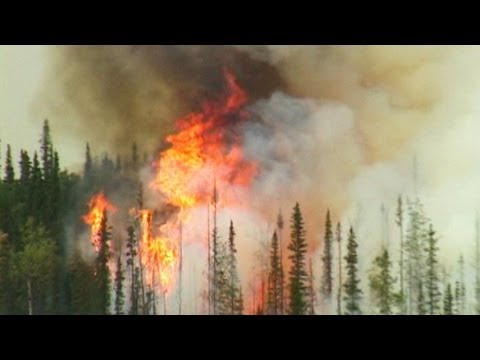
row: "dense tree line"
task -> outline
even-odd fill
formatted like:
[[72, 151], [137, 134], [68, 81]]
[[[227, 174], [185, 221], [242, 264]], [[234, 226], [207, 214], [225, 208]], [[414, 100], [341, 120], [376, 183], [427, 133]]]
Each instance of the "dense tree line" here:
[[[0, 314], [157, 314], [155, 291], [147, 285], [139, 251], [140, 221], [137, 215], [129, 215], [130, 222], [122, 229], [112, 229], [107, 211], [103, 216], [99, 234], [100, 244], [98, 252], [89, 257], [79, 250], [80, 234], [85, 233], [86, 226], [80, 219], [87, 211], [88, 200], [96, 192], [122, 189], [124, 194], [131, 194], [132, 207], [143, 209], [143, 192], [137, 175], [140, 168], [146, 164], [147, 156], [140, 157], [137, 145], [133, 143], [130, 155], [112, 157], [106, 153], [101, 158], [93, 156], [91, 146], [86, 143], [84, 168], [81, 175], [61, 170], [60, 157], [54, 146], [48, 121], [44, 121], [37, 152], [30, 153], [21, 149], [17, 161], [10, 145], [6, 144], [1, 164], [0, 197]], [[343, 224], [327, 209], [320, 257], [316, 259], [308, 251], [309, 235], [306, 231], [305, 220], [298, 202], [291, 210], [288, 225], [280, 212], [269, 240], [268, 259], [262, 279], [262, 290], [254, 309], [258, 314], [281, 315], [330, 314], [448, 314], [480, 313], [480, 245], [478, 225], [475, 246], [475, 287], [469, 290], [465, 281], [463, 256], [459, 259], [457, 268], [449, 274], [444, 273], [439, 257], [438, 235], [419, 198], [410, 199], [399, 196], [396, 205], [395, 222], [398, 228], [398, 248], [381, 244], [371, 264], [362, 264], [369, 272], [361, 271], [358, 249], [363, 244], [351, 224]], [[238, 315], [246, 312], [246, 296], [239, 272], [234, 221], [230, 222], [226, 238], [222, 239], [216, 222], [218, 194], [214, 187], [212, 199], [214, 210], [213, 227], [209, 234], [211, 246], [210, 254], [212, 267], [207, 275], [209, 284], [208, 313]], [[313, 265], [319, 263], [320, 275], [317, 283]], [[289, 236], [283, 239], [284, 228], [289, 225]]]

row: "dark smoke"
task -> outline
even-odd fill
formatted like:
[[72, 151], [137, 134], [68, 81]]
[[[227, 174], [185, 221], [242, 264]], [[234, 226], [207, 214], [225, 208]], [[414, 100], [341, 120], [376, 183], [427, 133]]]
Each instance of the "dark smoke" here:
[[[255, 59], [237, 48], [226, 46], [60, 46], [52, 49], [53, 55], [52, 67], [43, 93], [48, 100], [48, 112], [55, 128], [66, 135], [84, 138], [99, 149], [122, 153], [129, 151], [133, 141], [140, 143], [145, 151], [151, 151], [159, 147], [166, 133], [172, 131], [175, 119], [198, 108], [203, 101], [224, 90], [225, 82], [222, 70], [226, 68], [235, 74], [240, 84], [247, 92], [251, 101], [270, 96], [273, 91], [285, 89], [285, 85], [275, 68], [266, 61]], [[69, 127], [65, 127], [65, 117], [69, 120]]]

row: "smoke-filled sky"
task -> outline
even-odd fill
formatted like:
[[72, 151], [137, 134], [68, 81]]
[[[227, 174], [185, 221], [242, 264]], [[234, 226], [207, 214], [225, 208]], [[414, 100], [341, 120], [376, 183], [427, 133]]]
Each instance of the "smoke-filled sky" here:
[[249, 95], [252, 120], [244, 129], [246, 154], [261, 165], [262, 171], [254, 185], [254, 192], [262, 195], [255, 207], [273, 222], [273, 216], [263, 208], [267, 204], [282, 207], [287, 214], [298, 200], [305, 212], [311, 247], [316, 249], [322, 238], [322, 225], [327, 205], [331, 208], [335, 219], [357, 226], [361, 258], [369, 263], [381, 238], [381, 204], [386, 205], [390, 242], [397, 241], [393, 216], [397, 194], [414, 195], [413, 158], [417, 157], [417, 193], [424, 201], [426, 211], [438, 231], [443, 258], [451, 257], [451, 264], [461, 252], [468, 255], [473, 245], [475, 212], [480, 204], [480, 47], [474, 46], [89, 46], [63, 47], [1, 46], [0, 51], [0, 136], [4, 154], [4, 144], [11, 143], [14, 151], [37, 148], [41, 122], [48, 117], [53, 129], [53, 138], [65, 166], [76, 170], [83, 160], [85, 142], [89, 140], [94, 151], [128, 152], [134, 139], [145, 150], [153, 153], [162, 147], [164, 136], [173, 130], [176, 117], [196, 109], [203, 100], [219, 92], [223, 84], [222, 69], [229, 68]]

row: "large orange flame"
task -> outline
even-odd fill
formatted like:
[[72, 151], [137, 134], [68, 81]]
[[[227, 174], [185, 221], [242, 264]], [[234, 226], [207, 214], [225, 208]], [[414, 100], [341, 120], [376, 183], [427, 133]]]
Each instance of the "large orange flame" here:
[[157, 174], [151, 186], [164, 194], [170, 203], [177, 206], [182, 210], [196, 206], [200, 203], [206, 203], [210, 202], [212, 185], [214, 178], [221, 193], [224, 204], [234, 202], [235, 198], [229, 194], [229, 185], [249, 185], [257, 171], [256, 164], [246, 159], [242, 151], [241, 144], [242, 140], [236, 125], [244, 119], [246, 114], [242, 109], [247, 100], [246, 94], [238, 85], [233, 75], [227, 72], [225, 73], [228, 90], [227, 96], [217, 101], [208, 102], [203, 105], [203, 111], [198, 113], [191, 113], [177, 121], [178, 132], [165, 138], [171, 147], [161, 153], [159, 160], [155, 164]]
[[96, 252], [98, 253], [100, 246], [100, 229], [103, 218], [104, 210], [109, 211], [113, 213], [117, 210], [115, 206], [110, 203], [102, 192], [100, 192], [92, 197], [89, 202], [89, 206], [90, 210], [88, 214], [84, 215], [82, 218], [85, 223], [91, 226], [91, 242]]
[[178, 259], [177, 248], [173, 242], [166, 238], [158, 236], [152, 236], [152, 213], [148, 210], [140, 210], [139, 212], [142, 231], [142, 238], [140, 248], [142, 261], [147, 271], [146, 278], [149, 285], [155, 289], [158, 280], [161, 288], [164, 293], [169, 291], [173, 283], [177, 261]]

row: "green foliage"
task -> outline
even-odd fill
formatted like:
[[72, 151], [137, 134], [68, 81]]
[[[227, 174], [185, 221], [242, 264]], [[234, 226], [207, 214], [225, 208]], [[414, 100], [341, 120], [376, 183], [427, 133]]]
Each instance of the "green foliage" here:
[[447, 286], [444, 297], [444, 302], [443, 311], [444, 315], [453, 315], [453, 296], [450, 282]]
[[108, 224], [108, 218], [106, 210], [104, 210], [99, 232], [100, 236], [100, 245], [95, 264], [95, 278], [96, 288], [98, 292], [98, 310], [99, 314], [105, 315], [109, 313], [110, 309], [110, 273], [108, 265], [110, 257], [110, 247], [109, 242], [111, 237], [111, 233]]
[[115, 304], [114, 311], [116, 315], [124, 315], [124, 305], [125, 301], [124, 299], [123, 284], [125, 279], [124, 272], [122, 266], [121, 256], [118, 256], [115, 277]]
[[330, 216], [330, 212], [331, 211], [327, 210], [325, 225], [325, 231], [323, 247], [323, 253], [322, 260], [323, 268], [322, 275], [321, 292], [325, 298], [330, 298], [332, 294], [333, 288], [332, 262], [332, 250], [333, 236], [332, 225]]
[[438, 314], [440, 310], [440, 306], [441, 296], [439, 288], [439, 282], [437, 252], [438, 252], [437, 241], [432, 225], [430, 223], [427, 240], [427, 247], [425, 248], [426, 254], [426, 285], [427, 299], [426, 303], [428, 314], [433, 315]]
[[307, 306], [308, 291], [307, 287], [308, 275], [306, 271], [305, 256], [306, 256], [307, 246], [305, 235], [304, 223], [299, 204], [296, 202], [291, 218], [291, 241], [287, 249], [291, 252], [289, 256], [291, 263], [289, 274], [290, 307], [289, 312], [292, 315], [302, 315], [306, 314], [308, 309]]
[[28, 313], [28, 284], [30, 282], [32, 302], [32, 312], [35, 314], [44, 314], [54, 312], [53, 306], [53, 288], [57, 263], [56, 250], [56, 246], [45, 227], [36, 223], [33, 218], [29, 218], [21, 231], [22, 249], [13, 253], [12, 259], [11, 278], [17, 289], [17, 295], [18, 307], [15, 307], [19, 313]]
[[361, 314], [360, 303], [362, 296], [362, 292], [359, 286], [360, 282], [358, 275], [358, 260], [357, 251], [358, 245], [355, 240], [355, 235], [352, 227], [350, 227], [347, 245], [347, 255], [345, 256], [347, 277], [345, 282], [343, 285], [344, 289], [345, 313], [347, 315], [356, 315]]
[[277, 234], [275, 231], [272, 238], [271, 246], [270, 259], [270, 266], [268, 280], [268, 308], [267, 313], [275, 315], [281, 313], [282, 291], [282, 281], [283, 279], [281, 271], [281, 263], [279, 251], [279, 246]]
[[393, 314], [393, 306], [395, 302], [395, 296], [393, 287], [395, 280], [391, 274], [392, 263], [391, 263], [388, 251], [384, 249], [381, 254], [375, 258], [373, 265], [374, 266], [370, 275], [370, 287], [374, 296], [374, 300], [378, 308], [378, 313], [385, 315]]

